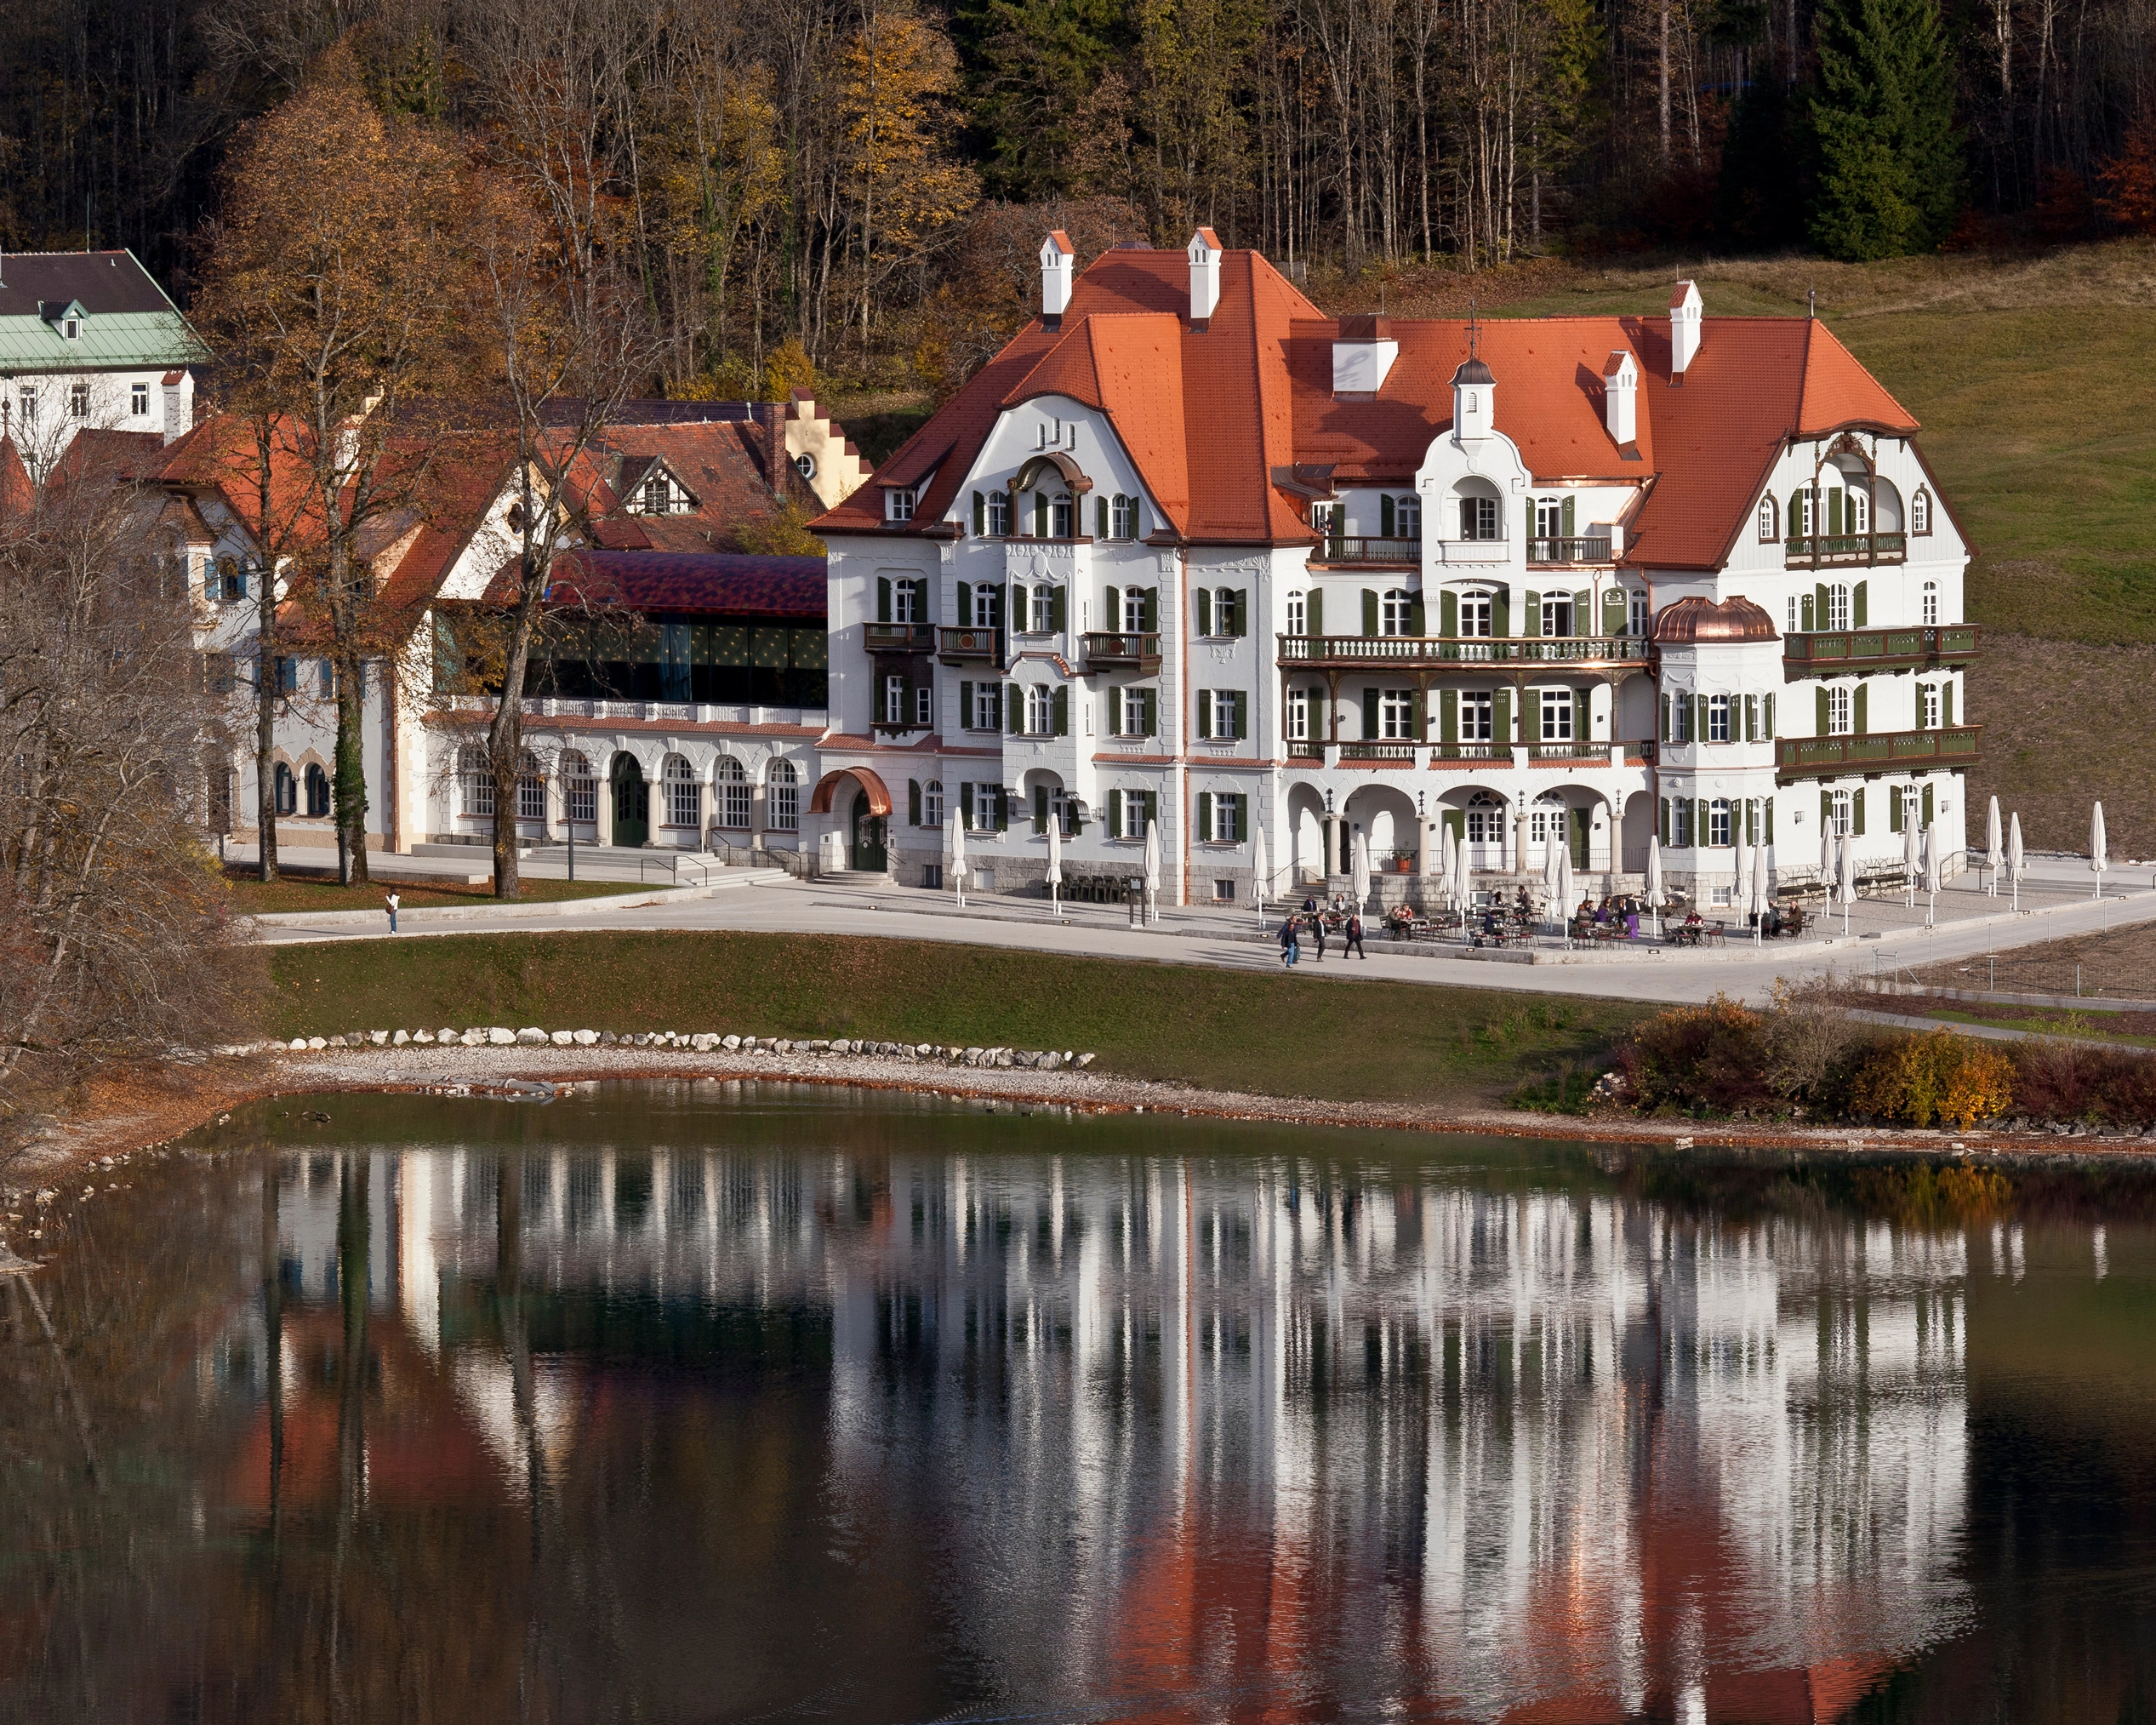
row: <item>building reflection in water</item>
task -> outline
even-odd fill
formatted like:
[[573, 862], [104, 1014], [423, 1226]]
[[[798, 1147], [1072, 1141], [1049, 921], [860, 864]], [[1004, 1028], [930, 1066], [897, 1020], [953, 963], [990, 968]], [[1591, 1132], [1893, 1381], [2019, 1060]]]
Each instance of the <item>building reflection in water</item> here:
[[[1733, 1225], [1647, 1201], [1463, 1174], [1277, 1160], [710, 1151], [486, 1153], [447, 1149], [286, 1159], [277, 1185], [272, 1292], [229, 1327], [223, 1345], [277, 1364], [248, 1385], [260, 1412], [226, 1482], [229, 1506], [523, 1506], [592, 1492], [626, 1374], [680, 1373], [680, 1396], [750, 1396], [774, 1372], [815, 1408], [788, 1440], [817, 1460], [806, 1540], [904, 1598], [869, 1605], [857, 1588], [802, 1602], [839, 1645], [853, 1630], [883, 1659], [933, 1661], [922, 1705], [1087, 1699], [1137, 1716], [1307, 1717], [1349, 1708], [1476, 1718], [1834, 1719], [1896, 1663], [1966, 1625], [1956, 1569], [1966, 1499], [1965, 1239], [1831, 1218]], [[351, 1344], [359, 1311], [371, 1361], [362, 1414], [321, 1361]]]

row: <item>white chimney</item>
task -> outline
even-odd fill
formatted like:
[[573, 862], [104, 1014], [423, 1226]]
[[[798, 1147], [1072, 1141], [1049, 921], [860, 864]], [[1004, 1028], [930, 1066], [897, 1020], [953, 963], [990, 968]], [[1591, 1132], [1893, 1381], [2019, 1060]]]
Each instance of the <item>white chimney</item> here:
[[1695, 283], [1688, 280], [1679, 283], [1670, 300], [1671, 375], [1675, 378], [1683, 375], [1699, 350], [1703, 328], [1703, 303]]
[[1066, 232], [1058, 229], [1048, 233], [1039, 253], [1041, 273], [1041, 311], [1044, 319], [1058, 320], [1068, 308], [1073, 291], [1075, 251]]
[[1185, 250], [1189, 265], [1190, 300], [1190, 319], [1195, 325], [1206, 323], [1218, 304], [1219, 288], [1221, 247], [1214, 231], [1202, 226], [1194, 232]]
[[1636, 394], [1639, 372], [1630, 351], [1619, 349], [1611, 351], [1604, 368], [1606, 426], [1613, 442], [1621, 448], [1636, 443]]

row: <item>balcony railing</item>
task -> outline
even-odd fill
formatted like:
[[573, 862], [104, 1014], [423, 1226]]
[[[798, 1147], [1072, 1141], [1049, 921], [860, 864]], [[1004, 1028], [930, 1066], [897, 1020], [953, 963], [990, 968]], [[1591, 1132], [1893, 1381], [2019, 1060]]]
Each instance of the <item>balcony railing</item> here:
[[1282, 636], [1278, 637], [1280, 661], [1284, 665], [1383, 665], [1388, 667], [1440, 666], [1462, 664], [1645, 663], [1650, 643], [1645, 637], [1623, 636], [1497, 637], [1441, 637], [1394, 636]]
[[1347, 536], [1332, 536], [1320, 540], [1309, 555], [1311, 563], [1346, 567], [1420, 567], [1423, 541], [1418, 538], [1387, 538]]
[[1088, 669], [1134, 667], [1144, 671], [1158, 670], [1161, 659], [1161, 637], [1157, 631], [1139, 632], [1085, 632], [1081, 637], [1081, 648]]
[[1790, 566], [1820, 567], [1898, 563], [1906, 560], [1906, 536], [1900, 532], [1836, 535], [1792, 536], [1787, 540], [1786, 562]]
[[1527, 562], [1531, 565], [1609, 564], [1613, 562], [1612, 539], [1607, 534], [1599, 536], [1532, 537], [1528, 540]]
[[1299, 760], [1315, 760], [1322, 758], [1323, 746], [1322, 742], [1315, 740], [1288, 740], [1286, 747], [1286, 758]]
[[1968, 765], [1978, 761], [1981, 726], [1963, 727], [1817, 738], [1782, 739], [1776, 743], [1777, 774], [1784, 779], [1830, 776], [1855, 772], [1879, 772], [1902, 768]]
[[1417, 746], [1412, 740], [1365, 740], [1343, 741], [1339, 745], [1342, 760], [1412, 764]]
[[1610, 745], [1606, 742], [1598, 743], [1588, 740], [1537, 740], [1527, 745], [1531, 759], [1537, 761], [1590, 761], [1607, 765], [1610, 757]]
[[870, 622], [864, 625], [865, 643], [870, 652], [929, 652], [936, 646], [937, 631], [933, 625], [917, 623]]
[[1980, 643], [1979, 625], [1966, 625], [1791, 634], [1784, 638], [1784, 655], [1786, 673], [1795, 677], [1809, 671], [1835, 674], [1849, 669], [1879, 669], [1967, 662], [1977, 656]]
[[1003, 634], [999, 628], [961, 628], [944, 627], [937, 630], [937, 647], [939, 658], [946, 663], [954, 664], [967, 660], [988, 660], [1000, 665], [1003, 657]]
[[1434, 759], [1443, 762], [1467, 762], [1512, 761], [1511, 744], [1490, 741], [1456, 742], [1434, 744], [1432, 751]]

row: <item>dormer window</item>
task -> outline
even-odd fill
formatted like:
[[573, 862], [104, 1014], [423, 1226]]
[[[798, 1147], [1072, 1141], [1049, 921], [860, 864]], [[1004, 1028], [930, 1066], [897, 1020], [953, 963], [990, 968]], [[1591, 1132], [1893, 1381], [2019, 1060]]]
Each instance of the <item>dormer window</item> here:
[[80, 320], [71, 317], [63, 320], [62, 329], [64, 339], [71, 341], [78, 340], [80, 333]]
[[1918, 535], [1928, 535], [1932, 532], [1931, 519], [1932, 502], [1928, 489], [1920, 488], [1914, 494], [1911, 502], [1910, 521], [1912, 533]]
[[796, 457], [793, 464], [803, 480], [813, 483], [816, 477], [818, 469], [816, 461], [813, 454], [803, 453]]
[[642, 485], [642, 511], [647, 515], [662, 516], [670, 512], [672, 506], [672, 487], [665, 476], [662, 474], [647, 478]]
[[910, 487], [893, 487], [887, 489], [887, 521], [894, 523], [908, 523], [913, 518], [916, 500], [916, 490]]
[[1762, 542], [1772, 542], [1779, 538], [1777, 510], [1775, 500], [1771, 496], [1765, 496], [1760, 499], [1758, 518], [1758, 538]]

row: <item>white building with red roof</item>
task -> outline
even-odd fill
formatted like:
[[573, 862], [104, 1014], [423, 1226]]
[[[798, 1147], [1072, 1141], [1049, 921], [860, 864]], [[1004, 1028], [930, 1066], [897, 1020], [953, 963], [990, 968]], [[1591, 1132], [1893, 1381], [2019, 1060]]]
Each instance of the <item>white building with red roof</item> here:
[[890, 869], [902, 884], [941, 883], [947, 820], [964, 821], [973, 886], [1024, 890], [1045, 876], [1048, 821], [1062, 823], [1065, 873], [1079, 891], [1133, 874], [1151, 821], [1162, 829], [1165, 895], [1179, 903], [1246, 898], [1262, 831], [1271, 895], [1343, 882], [1360, 839], [1389, 903], [1412, 895], [1447, 824], [1481, 873], [1536, 875], [1558, 844], [1593, 891], [1638, 877], [1658, 832], [1668, 876], [1708, 905], [1729, 901], [1737, 835], [1768, 847], [1783, 884], [1817, 871], [1822, 822], [1854, 839], [1861, 868], [1900, 869], [1904, 820], [1936, 823], [1949, 872], [1964, 854], [1964, 775], [1978, 745], [1961, 684], [1977, 633], [1961, 621], [1967, 547], [1915, 441], [1917, 422], [1816, 318], [1706, 317], [1694, 285], [1678, 283], [1667, 315], [1471, 321], [1323, 316], [1258, 253], [1224, 249], [1202, 228], [1182, 253], [1112, 249], [1080, 273], [1061, 234], [1042, 246], [1042, 312], [861, 488], [815, 524], [830, 547], [830, 718], [813, 810], [848, 834], [855, 866]]

